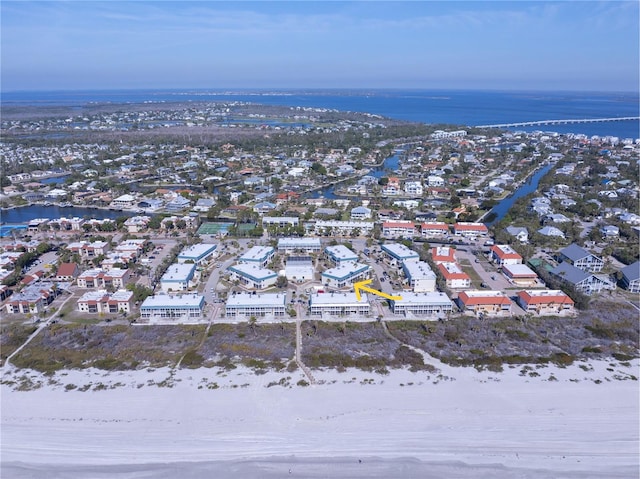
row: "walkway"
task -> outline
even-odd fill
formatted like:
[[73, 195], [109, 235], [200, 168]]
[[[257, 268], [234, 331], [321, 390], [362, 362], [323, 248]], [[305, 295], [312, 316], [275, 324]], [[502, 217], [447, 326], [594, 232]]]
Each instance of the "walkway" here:
[[316, 381], [312, 374], [310, 370], [303, 362], [301, 358], [302, 354], [302, 341], [301, 324], [302, 320], [299, 318], [296, 322], [296, 339], [295, 360], [297, 364], [305, 374], [309, 380], [310, 384], [316, 384]]
[[10, 360], [15, 356], [31, 342], [42, 330], [50, 325], [52, 320], [56, 317], [59, 311], [61, 311], [64, 306], [69, 300], [73, 298], [73, 295], [69, 295], [67, 299], [63, 303], [56, 307], [56, 311], [52, 314], [43, 322], [40, 325], [29, 337], [24, 343], [20, 346], [10, 355], [6, 358], [4, 365], [5, 371], [10, 365]]

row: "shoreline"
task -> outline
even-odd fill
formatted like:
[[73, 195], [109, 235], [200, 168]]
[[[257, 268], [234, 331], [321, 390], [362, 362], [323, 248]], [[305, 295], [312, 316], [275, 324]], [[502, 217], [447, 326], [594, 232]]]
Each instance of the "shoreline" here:
[[[143, 469], [153, 477], [174, 477], [177, 470], [199, 477], [222, 466], [223, 477], [283, 477], [290, 468], [299, 477], [343, 477], [353, 466], [353, 477], [392, 477], [399, 467], [416, 468], [413, 477], [579, 477], [592, 478], [632, 477], [637, 470], [639, 437], [636, 425], [640, 406], [637, 380], [612, 379], [620, 370], [637, 373], [640, 362], [635, 359], [628, 368], [603, 360], [562, 368], [550, 366], [522, 373], [520, 365], [498, 373], [467, 368], [447, 368], [436, 374], [398, 369], [384, 375], [358, 370], [313, 370], [319, 383], [309, 386], [296, 385], [303, 372], [269, 371], [262, 375], [243, 367], [230, 371], [199, 369], [120, 371], [62, 371], [51, 376], [5, 369], [2, 387], [3, 472], [19, 478], [34, 470], [59, 471], [59, 477], [87, 477], [87, 471], [106, 469], [133, 478]], [[13, 390], [5, 381], [17, 372], [44, 382], [40, 388], [30, 391]], [[432, 467], [441, 474], [430, 476], [423, 472]], [[92, 381], [93, 387], [82, 391], [83, 381]]]

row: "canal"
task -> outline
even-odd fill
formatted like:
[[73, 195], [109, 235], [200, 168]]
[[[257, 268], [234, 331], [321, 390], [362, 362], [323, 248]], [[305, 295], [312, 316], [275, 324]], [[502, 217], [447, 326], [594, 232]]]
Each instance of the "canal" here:
[[524, 183], [512, 194], [501, 201], [489, 211], [488, 215], [495, 214], [495, 216], [491, 221], [486, 223], [488, 227], [504, 218], [516, 200], [520, 198], [536, 191], [541, 178], [545, 176], [555, 165], [555, 163], [550, 163], [539, 169]]

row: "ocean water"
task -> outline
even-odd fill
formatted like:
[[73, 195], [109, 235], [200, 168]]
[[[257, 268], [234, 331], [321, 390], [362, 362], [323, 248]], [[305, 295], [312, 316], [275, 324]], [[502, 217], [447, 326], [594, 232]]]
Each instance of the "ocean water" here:
[[[1, 97], [1, 106], [36, 105], [59, 105], [78, 106], [94, 103], [116, 103], [120, 104], [149, 102], [208, 101], [239, 101], [275, 105], [323, 108], [347, 111], [366, 112], [402, 120], [435, 124], [446, 124], [470, 126], [546, 120], [628, 117], [640, 117], [640, 97], [638, 92], [559, 92], [503, 91], [425, 90], [249, 90], [122, 90], [110, 91], [2, 92]], [[536, 130], [629, 138], [640, 138], [640, 122], [635, 120], [613, 122], [559, 125], [517, 129], [526, 131]]]

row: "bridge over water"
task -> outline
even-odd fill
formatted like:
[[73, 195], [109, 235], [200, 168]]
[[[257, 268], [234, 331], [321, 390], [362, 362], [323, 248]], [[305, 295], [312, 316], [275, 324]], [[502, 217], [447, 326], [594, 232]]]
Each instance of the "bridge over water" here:
[[510, 123], [486, 125], [479, 125], [478, 128], [505, 128], [516, 127], [539, 126], [565, 124], [594, 123], [620, 121], [627, 121], [640, 120], [640, 117], [615, 117], [611, 118], [576, 119], [567, 119], [547, 120], [523, 122]]

